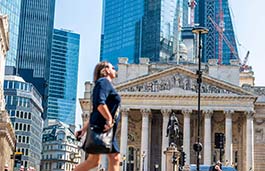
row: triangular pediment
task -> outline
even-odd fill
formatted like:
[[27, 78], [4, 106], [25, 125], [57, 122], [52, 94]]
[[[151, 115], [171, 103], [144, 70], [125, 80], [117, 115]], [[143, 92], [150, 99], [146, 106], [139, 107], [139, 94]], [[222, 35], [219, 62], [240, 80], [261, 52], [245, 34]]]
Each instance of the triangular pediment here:
[[[117, 85], [116, 88], [119, 92], [138, 92], [160, 93], [176, 95], [193, 95], [197, 94], [198, 87], [197, 80], [197, 74], [193, 71], [183, 67], [184, 66], [176, 66], [171, 68], [155, 73], [137, 78]], [[219, 80], [215, 78], [204, 75], [202, 75], [201, 92], [202, 95], [212, 94], [229, 96], [230, 95], [249, 96], [253, 96], [253, 94], [245, 90], [238, 86]]]

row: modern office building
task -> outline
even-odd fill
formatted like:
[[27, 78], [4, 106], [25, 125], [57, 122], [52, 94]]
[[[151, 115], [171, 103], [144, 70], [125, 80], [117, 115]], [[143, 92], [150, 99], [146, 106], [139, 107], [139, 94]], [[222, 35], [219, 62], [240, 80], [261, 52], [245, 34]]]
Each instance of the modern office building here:
[[[145, 2], [141, 0], [127, 2], [123, 4], [115, 1], [105, 0], [103, 3], [103, 11], [100, 60], [106, 60], [112, 62], [115, 66], [118, 62], [118, 57], [128, 57], [128, 63], [139, 63], [139, 57], [148, 57], [151, 62], [179, 62], [179, 52], [181, 37], [181, 31], [182, 27], [190, 26], [191, 18], [188, 2], [188, 0], [163, 0], [165, 1], [157, 0], [150, 2]], [[228, 0], [217, 1], [211, 0], [197, 0], [194, 8], [195, 14], [193, 14], [195, 24], [209, 28], [209, 33], [205, 36], [203, 36], [203, 49], [202, 62], [206, 62], [210, 59], [219, 59], [219, 64], [229, 64], [230, 59], [238, 59], [238, 54]], [[219, 32], [223, 32], [220, 36]]]
[[[206, 62], [210, 59], [218, 59], [219, 64], [229, 64], [230, 59], [238, 59], [238, 52], [237, 48], [235, 35], [231, 16], [229, 4], [228, 0], [217, 1], [211, 0], [198, 0], [197, 3], [198, 4], [195, 8], [195, 23], [197, 23], [201, 26], [203, 26], [209, 29], [209, 33], [203, 37], [203, 49], [202, 62]], [[225, 36], [220, 36], [220, 32]]]
[[62, 122], [55, 120], [49, 120], [49, 122], [48, 126], [44, 128], [43, 133], [43, 148], [41, 166], [41, 170], [44, 171], [72, 171], [76, 164], [80, 163], [80, 153], [82, 151], [77, 148], [80, 146], [80, 142], [76, 141], [76, 139], [73, 131], [70, 126]]
[[18, 40], [19, 28], [19, 24], [20, 10], [21, 0], [11, 0], [13, 1], [5, 0], [0, 0], [0, 13], [3, 14], [8, 15], [9, 25], [9, 44], [10, 48], [7, 54], [6, 66], [10, 66], [15, 67], [16, 63]]
[[33, 84], [25, 82], [22, 78], [17, 76], [9, 75], [5, 76], [4, 87], [5, 100], [6, 104], [6, 109], [10, 116], [17, 140], [16, 145], [16, 152], [22, 152], [22, 165], [26, 168], [33, 167], [37, 170], [39, 170], [40, 166], [42, 146], [42, 137], [43, 121], [41, 115], [43, 111], [42, 104], [42, 97], [35, 88]]
[[[21, 8], [19, 28], [18, 53], [17, 51], [17, 63], [18, 73], [25, 81], [33, 84], [40, 93], [43, 98], [43, 102], [46, 103], [47, 95], [44, 94], [48, 85], [49, 68], [51, 53], [51, 48], [52, 36], [54, 20], [55, 0], [43, 0], [39, 1], [33, 0], [23, 0], [21, 3]], [[45, 111], [46, 109], [46, 104], [43, 104]], [[45, 114], [43, 117], [46, 118]]]
[[[183, 24], [183, 18], [182, 20], [183, 10], [187, 13], [188, 8], [183, 9], [183, 7], [186, 1], [180, 0], [166, 0], [142, 1], [144, 0], [129, 1], [125, 3], [121, 3], [115, 0], [103, 0], [103, 7], [102, 29], [101, 42], [101, 50], [100, 59], [101, 61], [106, 60], [111, 62], [116, 66], [118, 62], [118, 58], [123, 56], [128, 57], [128, 63], [139, 63], [139, 58], [144, 56], [149, 58], [151, 62], [159, 62], [176, 61], [178, 54], [178, 47], [180, 39], [180, 31]], [[184, 17], [188, 17], [186, 13]]]
[[79, 53], [80, 35], [70, 31], [54, 29], [53, 33], [52, 46], [52, 53], [50, 65], [50, 72], [48, 92], [47, 113], [47, 119], [56, 119], [70, 125], [74, 125], [75, 123], [76, 100], [78, 69]]
[[191, 0], [183, 0], [183, 6], [182, 4], [183, 8], [183, 14], [182, 18], [183, 22], [182, 21], [182, 26], [185, 27], [189, 26], [190, 23], [189, 18], [190, 14], [189, 16], [189, 1]]

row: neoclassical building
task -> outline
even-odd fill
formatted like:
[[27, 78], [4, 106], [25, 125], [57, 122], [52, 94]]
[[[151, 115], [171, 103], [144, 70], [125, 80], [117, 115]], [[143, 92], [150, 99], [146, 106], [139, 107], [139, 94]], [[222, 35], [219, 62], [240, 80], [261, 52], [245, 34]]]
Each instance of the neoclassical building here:
[[[198, 108], [197, 77], [196, 73], [197, 65], [195, 64], [178, 65], [174, 64], [150, 64], [148, 59], [140, 58], [140, 64], [127, 64], [127, 58], [120, 58], [119, 63], [118, 78], [115, 82], [115, 86], [122, 98], [121, 117], [120, 129], [118, 131], [118, 137], [120, 141], [121, 156], [126, 156], [126, 166], [128, 170], [133, 171], [141, 170], [148, 171], [152, 171], [155, 165], [159, 165], [158, 171], [165, 171], [165, 157], [164, 152], [168, 146], [169, 142], [166, 133], [168, 121], [171, 113], [174, 112], [177, 116], [180, 126], [180, 135], [178, 147], [183, 146], [183, 149], [186, 153], [186, 164], [196, 164], [196, 154], [192, 147], [197, 140]], [[239, 171], [248, 171], [251, 169], [257, 171], [263, 170], [265, 157], [265, 139], [264, 135], [265, 121], [265, 87], [257, 87], [253, 86], [254, 79], [252, 71], [246, 74], [250, 79], [240, 81], [239, 63], [236, 61], [231, 61], [231, 65], [227, 66], [223, 65], [217, 65], [217, 60], [210, 60], [209, 63], [202, 65], [203, 74], [202, 78], [201, 95], [201, 113], [200, 130], [201, 134], [200, 141], [203, 145], [200, 162], [203, 164], [210, 165], [215, 161], [220, 159], [220, 150], [215, 148], [214, 143], [215, 137], [215, 133], [223, 133], [225, 136], [225, 142], [223, 154], [221, 155], [222, 161], [226, 161], [230, 165], [236, 165]], [[83, 111], [83, 121], [87, 120], [91, 111], [91, 105], [90, 98], [92, 87], [91, 82], [86, 82], [86, 88], [84, 98], [80, 99], [80, 103]]]
[[8, 19], [6, 15], [4, 15], [0, 14], [0, 148], [1, 146], [0, 155], [0, 170], [4, 170], [4, 168], [8, 169], [12, 169], [14, 164], [13, 160], [11, 159], [11, 155], [13, 155], [15, 150], [15, 144], [16, 140], [15, 137], [15, 133], [7, 111], [5, 109], [5, 105], [3, 89], [4, 79], [5, 64], [6, 58], [6, 54], [9, 48], [8, 26]]

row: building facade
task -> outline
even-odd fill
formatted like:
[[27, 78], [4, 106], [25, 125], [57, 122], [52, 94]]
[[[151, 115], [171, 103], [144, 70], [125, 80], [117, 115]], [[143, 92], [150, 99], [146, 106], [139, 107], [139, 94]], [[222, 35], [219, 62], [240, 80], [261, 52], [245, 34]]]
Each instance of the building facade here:
[[72, 171], [76, 164], [80, 163], [80, 152], [78, 146], [80, 146], [80, 142], [77, 142], [72, 129], [66, 124], [59, 121], [53, 120], [49, 120], [49, 124], [48, 127], [44, 128], [43, 133], [43, 149], [41, 166], [41, 170], [44, 171]]
[[[101, 38], [101, 48], [100, 61], [106, 60], [116, 65], [118, 64], [118, 57], [127, 56], [129, 63], [139, 63], [139, 57], [148, 57], [151, 62], [179, 62], [179, 47], [181, 39], [181, 31], [183, 26], [186, 27], [191, 26], [191, 17], [188, 0], [176, 0], [172, 1], [168, 0], [163, 1], [159, 0], [145, 2], [141, 0], [127, 2], [123, 4], [115, 1], [105, 0], [103, 4], [102, 33]], [[230, 10], [228, 0], [221, 1], [207, 0], [198, 0], [195, 6], [193, 17], [194, 22], [209, 29], [209, 33], [203, 37], [203, 49], [202, 62], [208, 63], [208, 59], [219, 59], [218, 64], [229, 64], [230, 60], [239, 58]]]
[[[116, 81], [116, 88], [121, 96], [122, 100], [121, 117], [121, 125], [117, 132], [120, 140], [121, 156], [126, 155], [126, 166], [128, 170], [133, 171], [141, 170], [148, 171], [153, 169], [155, 164], [159, 164], [159, 171], [165, 171], [165, 156], [164, 152], [168, 146], [169, 141], [166, 135], [167, 126], [170, 115], [173, 111], [179, 120], [180, 130], [180, 138], [178, 142], [178, 149], [182, 146], [186, 154], [186, 164], [196, 164], [196, 154], [192, 147], [197, 140], [197, 112], [198, 108], [197, 103], [198, 98], [197, 96], [196, 65], [187, 65], [149, 64], [149, 61], [145, 59], [140, 59], [140, 65], [131, 65], [126, 63], [126, 59], [121, 58], [118, 71], [119, 77]], [[215, 148], [215, 133], [224, 133], [226, 140], [224, 146], [224, 152], [221, 156], [223, 161], [227, 160], [227, 164], [235, 167], [240, 171], [256, 170], [260, 171], [264, 168], [261, 160], [264, 160], [264, 144], [265, 114], [264, 87], [240, 87], [239, 66], [239, 62], [231, 61], [231, 65], [217, 65], [217, 60], [210, 61], [202, 67], [203, 72], [202, 83], [201, 102], [202, 120], [200, 126], [203, 149], [201, 153], [201, 164], [211, 165], [214, 161], [219, 160], [220, 154], [220, 150]], [[91, 110], [91, 103], [90, 98], [79, 99], [82, 107], [84, 119], [88, 118]], [[218, 74], [223, 72], [218, 69], [231, 71], [221, 78]], [[86, 86], [86, 93], [90, 92], [91, 86]], [[137, 71], [133, 73], [127, 72], [132, 70]]]
[[201, 26], [203, 26], [209, 29], [209, 33], [203, 37], [203, 50], [202, 61], [207, 63], [208, 59], [219, 59], [219, 64], [229, 64], [230, 60], [239, 58], [234, 30], [231, 15], [229, 4], [228, 0], [217, 1], [213, 0], [197, 0], [198, 5], [195, 8], [195, 23], [197, 23]]
[[11, 170], [13, 167], [14, 163], [11, 157], [14, 153], [15, 149], [15, 144], [16, 142], [14, 129], [13, 128], [8, 114], [6, 110], [5, 109], [5, 104], [3, 88], [4, 82], [5, 64], [7, 55], [7, 51], [9, 50], [8, 24], [8, 19], [7, 15], [4, 15], [0, 14], [0, 148], [1, 146], [0, 155], [0, 170], [2, 170], [6, 169]]
[[10, 66], [15, 67], [16, 65], [17, 50], [18, 44], [19, 25], [20, 11], [21, 0], [14, 0], [10, 1], [6, 0], [0, 0], [0, 13], [8, 15], [9, 19], [9, 43], [10, 49], [7, 54], [6, 66]]
[[6, 109], [9, 113], [12, 124], [15, 131], [17, 141], [16, 144], [16, 151], [22, 153], [22, 159], [21, 165], [25, 168], [33, 167], [37, 170], [40, 170], [40, 166], [42, 143], [42, 138], [43, 121], [41, 116], [43, 111], [42, 104], [42, 97], [31, 83], [26, 83], [21, 77], [9, 75], [5, 76], [4, 89], [5, 98], [6, 104]]
[[47, 119], [56, 119], [68, 124], [73, 125], [75, 124], [76, 99], [77, 87], [78, 65], [79, 57], [79, 53], [80, 35], [69, 31], [54, 29], [52, 45], [52, 54], [50, 68], [50, 72], [48, 92]]
[[122, 3], [118, 1], [106, 0], [103, 3], [102, 34], [101, 37], [101, 50], [100, 59], [101, 61], [106, 60], [117, 66], [118, 62], [118, 57], [127, 56], [129, 63], [139, 63], [139, 58], [143, 56], [148, 58], [153, 62], [159, 62], [157, 61], [165, 62], [171, 60], [176, 61], [178, 56], [178, 47], [181, 33], [180, 31], [183, 24], [187, 25], [187, 21], [183, 21], [183, 13], [186, 20], [187, 18], [188, 8], [188, 4], [184, 3], [187, 0], [168, 0], [160, 1], [162, 0], [146, 1], [140, 0], [134, 1], [130, 1]]
[[[30, 0], [23, 0], [21, 3], [21, 8], [19, 28], [18, 53], [17, 51], [17, 63], [18, 73], [25, 81], [33, 84], [44, 99], [43, 102], [44, 110], [46, 110], [47, 95], [46, 90], [47, 86], [49, 85], [48, 81], [50, 61], [51, 55], [51, 48], [53, 28], [54, 22], [55, 0], [44, 0], [40, 1]], [[43, 118], [46, 118], [46, 112], [44, 112]]]

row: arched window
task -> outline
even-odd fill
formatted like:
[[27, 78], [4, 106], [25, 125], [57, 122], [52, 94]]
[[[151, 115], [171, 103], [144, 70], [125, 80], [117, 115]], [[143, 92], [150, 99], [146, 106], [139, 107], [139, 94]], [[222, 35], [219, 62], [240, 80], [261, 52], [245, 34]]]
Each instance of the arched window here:
[[59, 132], [58, 132], [57, 136], [57, 140], [63, 140], [65, 137], [65, 133], [61, 131]]
[[18, 130], [18, 123], [15, 123], [15, 130]]
[[23, 118], [23, 111], [21, 111], [20, 114], [20, 118]]
[[19, 130], [22, 130], [22, 123], [20, 123], [19, 126]]
[[24, 124], [23, 129], [23, 131], [26, 131], [26, 124]]

